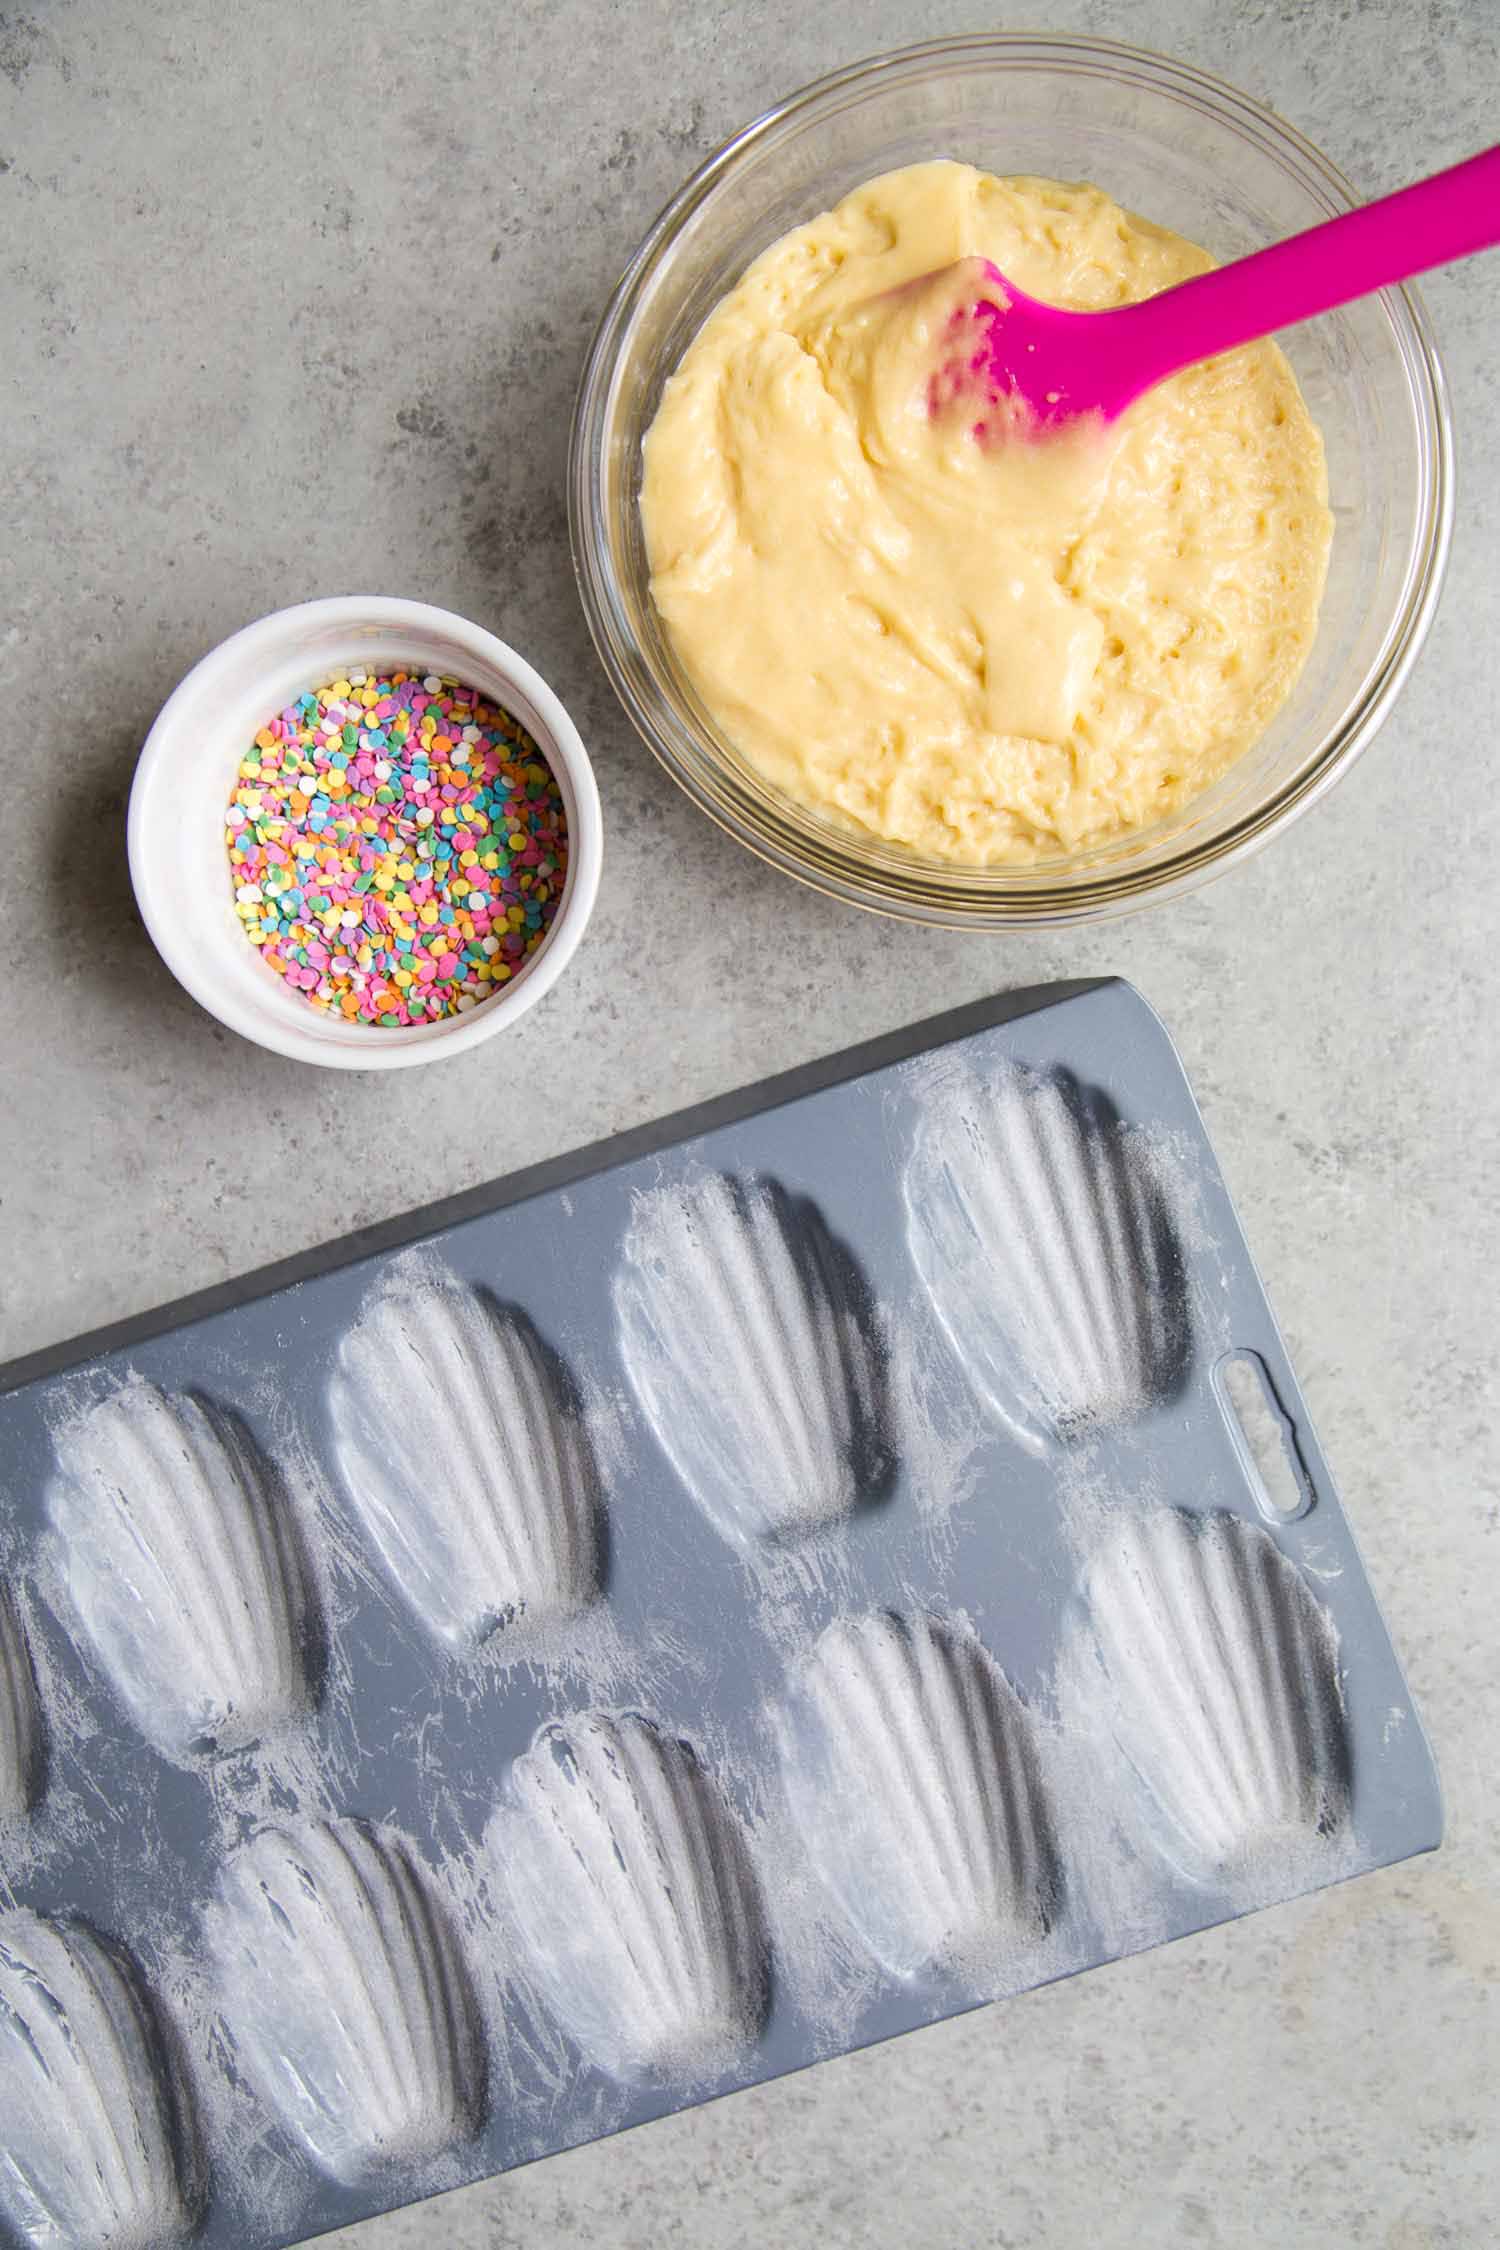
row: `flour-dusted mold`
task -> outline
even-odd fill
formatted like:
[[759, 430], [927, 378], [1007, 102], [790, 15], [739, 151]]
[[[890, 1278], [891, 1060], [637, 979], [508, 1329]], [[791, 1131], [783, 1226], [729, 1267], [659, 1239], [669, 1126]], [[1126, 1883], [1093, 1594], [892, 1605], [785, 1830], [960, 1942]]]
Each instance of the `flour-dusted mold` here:
[[812, 1531], [848, 1515], [879, 1470], [878, 1360], [855, 1281], [817, 1211], [796, 1208], [773, 1183], [712, 1174], [645, 1192], [636, 1197], [613, 1290], [622, 1350], [633, 1388], [664, 1451], [688, 1490], [726, 1538], [746, 1546]]
[[131, 1381], [55, 1431], [58, 1472], [48, 1487], [52, 1570], [62, 1597], [63, 1621], [80, 1631], [140, 1732], [166, 1756], [179, 1762], [244, 1748], [305, 1712], [311, 1699], [306, 1657], [309, 1592], [294, 1530], [251, 1443], [234, 1421], [190, 1396], [168, 1396], [148, 1382]]
[[470, 2136], [479, 2121], [485, 2075], [477, 2014], [468, 1975], [443, 1911], [402, 1840], [352, 1819], [340, 1818], [266, 1827], [229, 1860], [204, 1919], [220, 2007], [240, 2065], [260, 2094], [327, 2172], [345, 2183], [366, 2180], [392, 2167], [434, 2157]]
[[935, 1969], [979, 1976], [1044, 1934], [1053, 1887], [1052, 1857], [1035, 1748], [1027, 1714], [990, 1655], [967, 1628], [927, 1615], [877, 1612], [837, 1621], [824, 1632], [794, 1683], [784, 1724], [784, 1771], [792, 1813], [815, 1867], [847, 1920], [886, 1969], [904, 1978]]
[[23, 1624], [8, 1589], [0, 1581], [0, 1819], [17, 1819], [29, 1812], [40, 1792], [44, 1747], [43, 1724], [36, 1680]]
[[490, 1859], [526, 1952], [529, 1973], [586, 2058], [617, 2077], [651, 2074], [702, 2081], [730, 2067], [754, 2039], [764, 2008], [764, 1940], [758, 1899], [735, 1817], [690, 1747], [640, 1715], [591, 1712], [547, 1725], [512, 1769], [506, 1803], [487, 1831]]
[[182, 2090], [174, 2087], [153, 2006], [133, 1962], [82, 1924], [16, 1909], [0, 1917], [0, 2208], [35, 2250], [157, 2250], [184, 2238], [192, 2219], [191, 2166], [182, 2162], [188, 2129]]
[[1335, 1834], [1346, 1807], [1345, 1742], [1335, 1634], [1326, 1612], [1265, 1530], [1233, 1515], [1160, 1508], [1129, 1516], [1109, 1531], [1085, 1568], [1086, 1617], [1071, 1657], [1084, 1708], [1091, 1702], [1124, 1759], [1161, 1851], [1184, 1873], [1199, 1882], [1230, 1880]]
[[[1150, 1008], [1117, 983], [986, 1003], [402, 1221], [380, 1248], [370, 1234], [0, 1373], [1, 1566], [30, 1655], [44, 1730], [43, 1790], [28, 1818], [0, 1818], [0, 1898], [120, 1939], [144, 1968], [167, 2069], [94, 2073], [126, 2134], [153, 2084], [173, 2094], [190, 2250], [283, 2250], [416, 2197], [530, 2161], [1435, 1846], [1442, 1816], [1431, 1757], [1187, 1083]], [[995, 1169], [996, 1103], [1042, 1177], [1006, 1233], [997, 1196], [984, 1240], [1025, 1256], [992, 1262], [961, 1235], [944, 1277], [958, 1340], [1025, 1338], [1020, 1382], [986, 1396], [934, 1313], [908, 1241], [911, 1151], [961, 1147], [926, 1183], [970, 1222], [957, 1175]], [[1227, 1354], [1261, 1366], [1306, 1505], [1264, 1516], [1218, 1385]], [[35, 2240], [14, 2218], [10, 2048], [0, 2019], [0, 2245], [59, 2250], [89, 2229]], [[356, 1446], [387, 1512], [386, 1551], [341, 1485]], [[1164, 1494], [1239, 1511], [1240, 1526], [1155, 1521]], [[253, 1708], [310, 1706], [252, 1751], [201, 1759], [256, 1729]], [[1083, 1249], [1041, 1232], [1052, 1194], [1087, 1221]], [[1121, 1245], [1167, 1303], [1117, 1302]], [[169, 2172], [168, 2184], [137, 2240], [173, 2243]], [[286, 1530], [301, 1565], [245, 1569]], [[1167, 1657], [1135, 1619], [1171, 1602]], [[1067, 1271], [1080, 1327], [1046, 1294]]]
[[433, 1635], [454, 1650], [474, 1650], [498, 1627], [547, 1625], [582, 1612], [599, 1591], [592, 1465], [579, 1416], [526, 1315], [499, 1307], [451, 1278], [407, 1274], [373, 1295], [342, 1344], [329, 1399], [336, 1455], [344, 1487], [392, 1582]]
[[928, 1074], [904, 1181], [909, 1250], [949, 1341], [987, 1405], [1026, 1440], [1075, 1435], [1139, 1415], [1174, 1384], [1185, 1348], [1185, 1306], [1180, 1264], [1160, 1196], [1133, 1157], [1111, 1106], [1063, 1073], [1034, 1073], [1005, 1062], [987, 1072], [945, 1061]]

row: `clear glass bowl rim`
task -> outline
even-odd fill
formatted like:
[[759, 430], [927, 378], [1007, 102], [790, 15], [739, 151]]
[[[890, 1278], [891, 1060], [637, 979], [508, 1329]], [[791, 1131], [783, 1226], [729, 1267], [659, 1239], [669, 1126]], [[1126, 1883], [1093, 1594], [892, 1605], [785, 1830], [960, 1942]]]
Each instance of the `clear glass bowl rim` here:
[[845, 836], [746, 784], [684, 730], [681, 749], [654, 722], [651, 700], [660, 694], [619, 595], [600, 501], [610, 393], [618, 356], [641, 298], [689, 218], [741, 156], [786, 125], [854, 88], [971, 58], [1143, 78], [1155, 89], [1194, 103], [1273, 147], [1333, 215], [1362, 200], [1346, 177], [1299, 129], [1213, 73], [1138, 46], [1078, 34], [973, 33], [922, 42], [863, 59], [813, 81], [736, 132], [698, 167], [651, 224], [604, 310], [585, 361], [572, 418], [568, 473], [569, 538], [582, 605], [598, 655], [629, 717], [651, 752], [698, 807], [757, 856], [822, 893], [896, 918], [948, 927], [1037, 928], [1107, 918], [1196, 888], [1246, 857], [1320, 799], [1372, 740], [1415, 662], [1436, 610], [1448, 558], [1453, 518], [1453, 441], [1447, 385], [1425, 310], [1410, 285], [1381, 295], [1407, 373], [1418, 446], [1419, 502], [1414, 547], [1398, 608], [1376, 659], [1343, 717], [1279, 788], [1227, 826], [1146, 864], [1128, 862], [1082, 881], [1056, 881], [1046, 870], [947, 867], [917, 859], [875, 865], [855, 835]]

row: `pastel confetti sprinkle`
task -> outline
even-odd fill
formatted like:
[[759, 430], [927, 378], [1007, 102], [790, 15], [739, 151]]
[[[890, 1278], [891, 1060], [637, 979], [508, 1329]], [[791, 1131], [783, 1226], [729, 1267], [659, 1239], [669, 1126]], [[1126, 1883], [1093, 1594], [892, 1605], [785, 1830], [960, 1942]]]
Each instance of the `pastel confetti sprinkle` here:
[[423, 1024], [468, 1011], [503, 987], [544, 940], [562, 894], [569, 860], [566, 818], [556, 780], [529, 735], [512, 716], [453, 678], [354, 671], [300, 697], [260, 730], [242, 759], [224, 823], [235, 913], [263, 960], [310, 1004], [348, 1019], [390, 1026]]

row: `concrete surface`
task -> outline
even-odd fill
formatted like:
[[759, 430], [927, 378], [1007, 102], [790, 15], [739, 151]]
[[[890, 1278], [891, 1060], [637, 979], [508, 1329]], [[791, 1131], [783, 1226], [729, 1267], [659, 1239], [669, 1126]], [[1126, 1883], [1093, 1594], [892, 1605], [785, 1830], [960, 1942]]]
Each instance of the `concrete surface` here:
[[[1336, 2246], [1480, 2250], [1500, 2240], [1495, 1453], [1497, 946], [1500, 462], [1492, 356], [1500, 325], [1500, 256], [1427, 286], [1455, 392], [1463, 480], [1448, 594], [1424, 659], [1380, 741], [1333, 799], [1264, 856], [1197, 899], [1085, 935], [991, 942], [891, 928], [808, 896], [723, 840], [666, 783], [624, 723], [592, 657], [568, 572], [561, 493], [568, 404], [589, 329], [628, 250], [687, 168], [754, 111], [831, 65], [992, 11], [895, 5], [432, 5], [37, 0], [0, 20], [0, 491], [5, 1031], [0, 1354], [17, 1352], [997, 986], [1110, 969], [1137, 980], [1180, 1039], [1438, 1751], [1452, 1823], [1442, 1855], [355, 2231], [347, 2250], [653, 2245]], [[598, 758], [609, 865], [592, 940], [563, 988], [500, 1045], [403, 1081], [320, 1077], [224, 1035], [171, 984], [133, 918], [122, 853], [122, 805], [138, 742], [179, 673], [235, 625], [293, 598], [364, 587], [421, 595], [495, 624], [560, 688]], [[1188, 0], [1049, 0], [1047, 23], [1133, 37], [1213, 67], [1280, 108], [1374, 193], [1493, 139], [1500, 110], [1500, 15], [1489, 0], [1211, 7]]]

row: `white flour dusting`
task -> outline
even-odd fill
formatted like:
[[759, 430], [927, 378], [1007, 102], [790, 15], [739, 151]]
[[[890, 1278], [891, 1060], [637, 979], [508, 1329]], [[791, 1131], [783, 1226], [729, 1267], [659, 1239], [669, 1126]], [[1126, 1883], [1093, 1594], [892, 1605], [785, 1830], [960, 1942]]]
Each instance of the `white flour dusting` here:
[[1326, 1859], [1346, 1820], [1344, 1751], [1335, 1636], [1326, 1613], [1265, 1531], [1235, 1516], [1155, 1508], [1118, 1517], [1084, 1571], [1085, 1612], [1058, 1667], [1060, 1703], [1083, 1732], [1114, 1745], [1114, 1767], [1129, 1794], [1123, 1807], [1168, 1862], [1191, 1881], [1253, 1891], [1268, 1881], [1280, 1896], [1296, 1884], [1299, 1869]]
[[392, 1267], [341, 1344], [330, 1400], [336, 1459], [346, 1493], [394, 1585], [435, 1635], [451, 1649], [474, 1650], [499, 1627], [545, 1628], [585, 1610], [599, 1591], [595, 1519], [600, 1496], [581, 1415], [526, 1316], [495, 1306], [452, 1278], [405, 1260]]
[[731, 2066], [756, 2035], [764, 2005], [763, 1936], [759, 1907], [738, 1826], [710, 1777], [689, 1747], [639, 1715], [591, 1712], [545, 1727], [510, 1772], [507, 1799], [486, 1833], [490, 1859], [539, 1988], [589, 2060], [618, 2077], [657, 2076], [700, 2081]]
[[190, 1397], [169, 1398], [149, 1383], [133, 1380], [55, 1430], [59, 1470], [46, 1496], [51, 1535], [44, 1561], [43, 1588], [77, 1638], [93, 1653], [137, 1728], [163, 1755], [181, 1764], [241, 1747], [304, 1713], [310, 1700], [303, 1658], [307, 1590], [290, 1526], [272, 1502], [256, 1458], [239, 1426]]
[[1164, 1209], [1117, 1120], [1070, 1081], [1002, 1066], [982, 1076], [963, 1062], [944, 1056], [911, 1076], [921, 1106], [904, 1182], [909, 1252], [955, 1352], [990, 1409], [1029, 1445], [1133, 1417], [1146, 1410], [1170, 1380], [1177, 1348], [1175, 1266]]
[[660, 1445], [689, 1491], [723, 1536], [744, 1548], [817, 1530], [848, 1515], [880, 1471], [882, 1436], [877, 1421], [875, 1352], [840, 1253], [815, 1211], [798, 1209], [767, 1181], [744, 1184], [713, 1174], [637, 1195], [613, 1291], [622, 1353], [634, 1389]]
[[224, 1870], [204, 1924], [222, 2010], [239, 2060], [261, 2093], [330, 2175], [351, 2182], [435, 2155], [471, 2134], [479, 2120], [484, 2075], [477, 2013], [457, 1943], [401, 1838], [340, 1818], [267, 1828], [233, 1856]]
[[877, 1612], [838, 1621], [822, 1634], [789, 1702], [785, 1757], [787, 1792], [805, 1847], [844, 1915], [888, 1971], [902, 1978], [935, 1968], [982, 1981], [1009, 1955], [1044, 1936], [1052, 1885], [1051, 1857], [1035, 1755], [1025, 1712], [996, 1665], [974, 1636], [928, 1616]]
[[42, 1781], [43, 1726], [35, 1674], [26, 1634], [8, 1588], [0, 1581], [0, 1823], [24, 1819], [37, 1799]]
[[54, 1922], [20, 1908], [0, 1918], [0, 2203], [36, 2250], [67, 2244], [74, 2250], [158, 2250], [183, 2238], [192, 2219], [189, 2167], [181, 2165], [174, 2097], [148, 1999], [135, 1967], [78, 1923]]

